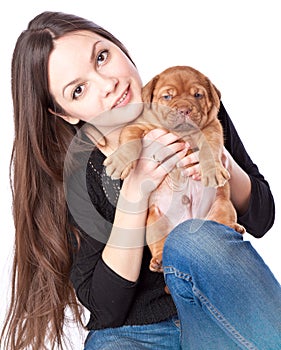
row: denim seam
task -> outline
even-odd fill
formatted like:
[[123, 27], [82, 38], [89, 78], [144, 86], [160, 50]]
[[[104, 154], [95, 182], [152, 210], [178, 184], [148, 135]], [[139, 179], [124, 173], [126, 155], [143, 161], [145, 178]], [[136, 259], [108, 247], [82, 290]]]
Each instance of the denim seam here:
[[187, 281], [190, 281], [191, 279], [191, 275], [190, 275], [186, 273], [184, 273], [178, 270], [171, 266], [168, 266], [164, 267], [164, 273], [165, 275], [170, 274], [175, 274], [175, 276], [181, 279], [183, 279]]
[[217, 319], [220, 324], [222, 324], [227, 331], [242, 345], [247, 349], [250, 350], [258, 350], [258, 348], [253, 344], [243, 337], [225, 318], [212, 304], [203, 294], [201, 291], [194, 287], [193, 290], [194, 294], [208, 309], [213, 316]]
[[[195, 296], [199, 299], [201, 303], [205, 305], [206, 307], [218, 322], [223, 325], [223, 326], [231, 335], [233, 337], [244, 347], [248, 350], [258, 350], [258, 348], [243, 337], [225, 318], [212, 304], [207, 298], [200, 290], [193, 286], [193, 292]], [[174, 274], [178, 278], [188, 281], [192, 280], [191, 279], [191, 275], [180, 271], [170, 266], [166, 266], [168, 267], [164, 267], [164, 274]]]
[[[185, 273], [183, 273], [171, 266], [164, 266], [163, 269], [164, 277], [168, 274], [173, 274], [177, 277], [183, 279], [187, 281], [189, 281], [191, 280], [191, 276]], [[180, 321], [180, 338], [182, 343], [182, 334], [183, 336], [182, 329], [182, 325]], [[179, 318], [179, 322], [180, 320], [180, 310], [177, 309], [177, 311]]]

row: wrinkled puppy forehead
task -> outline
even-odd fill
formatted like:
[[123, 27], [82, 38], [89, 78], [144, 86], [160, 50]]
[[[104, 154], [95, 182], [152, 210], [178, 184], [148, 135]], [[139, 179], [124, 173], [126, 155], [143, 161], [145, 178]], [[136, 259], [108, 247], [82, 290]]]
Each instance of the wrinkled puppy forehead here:
[[176, 67], [171, 67], [159, 74], [157, 84], [156, 82], [155, 89], [157, 90], [164, 86], [176, 85], [177, 89], [183, 90], [187, 89], [193, 85], [199, 84], [204, 86], [206, 83], [206, 78], [203, 74], [191, 67], [187, 66], [174, 66]]

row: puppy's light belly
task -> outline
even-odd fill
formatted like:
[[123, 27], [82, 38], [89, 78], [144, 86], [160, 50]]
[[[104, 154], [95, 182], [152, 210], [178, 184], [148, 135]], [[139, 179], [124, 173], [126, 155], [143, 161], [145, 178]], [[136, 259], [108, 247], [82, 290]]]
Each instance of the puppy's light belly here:
[[154, 204], [159, 207], [162, 213], [167, 216], [174, 227], [184, 221], [193, 218], [205, 219], [215, 199], [216, 189], [203, 186], [201, 181], [197, 181], [187, 178], [186, 183], [182, 185], [180, 190], [173, 189], [165, 180], [150, 197], [150, 204]]

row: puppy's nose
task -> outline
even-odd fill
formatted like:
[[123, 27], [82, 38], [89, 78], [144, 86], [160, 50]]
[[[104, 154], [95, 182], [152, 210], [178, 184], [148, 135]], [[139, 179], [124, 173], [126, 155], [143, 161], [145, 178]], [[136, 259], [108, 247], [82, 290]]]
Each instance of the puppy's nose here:
[[192, 110], [192, 107], [177, 107], [177, 112], [183, 116], [185, 117], [189, 115]]

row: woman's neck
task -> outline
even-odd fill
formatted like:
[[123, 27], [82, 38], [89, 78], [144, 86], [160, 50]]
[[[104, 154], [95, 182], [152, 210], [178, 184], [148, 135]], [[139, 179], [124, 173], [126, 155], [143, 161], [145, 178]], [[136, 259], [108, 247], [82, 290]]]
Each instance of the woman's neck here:
[[97, 144], [97, 146], [104, 155], [107, 156], [111, 155], [112, 153], [118, 149], [119, 145], [119, 141], [120, 135], [122, 128], [118, 128], [106, 133], [106, 132], [103, 131], [104, 138], [104, 142], [102, 143]]

